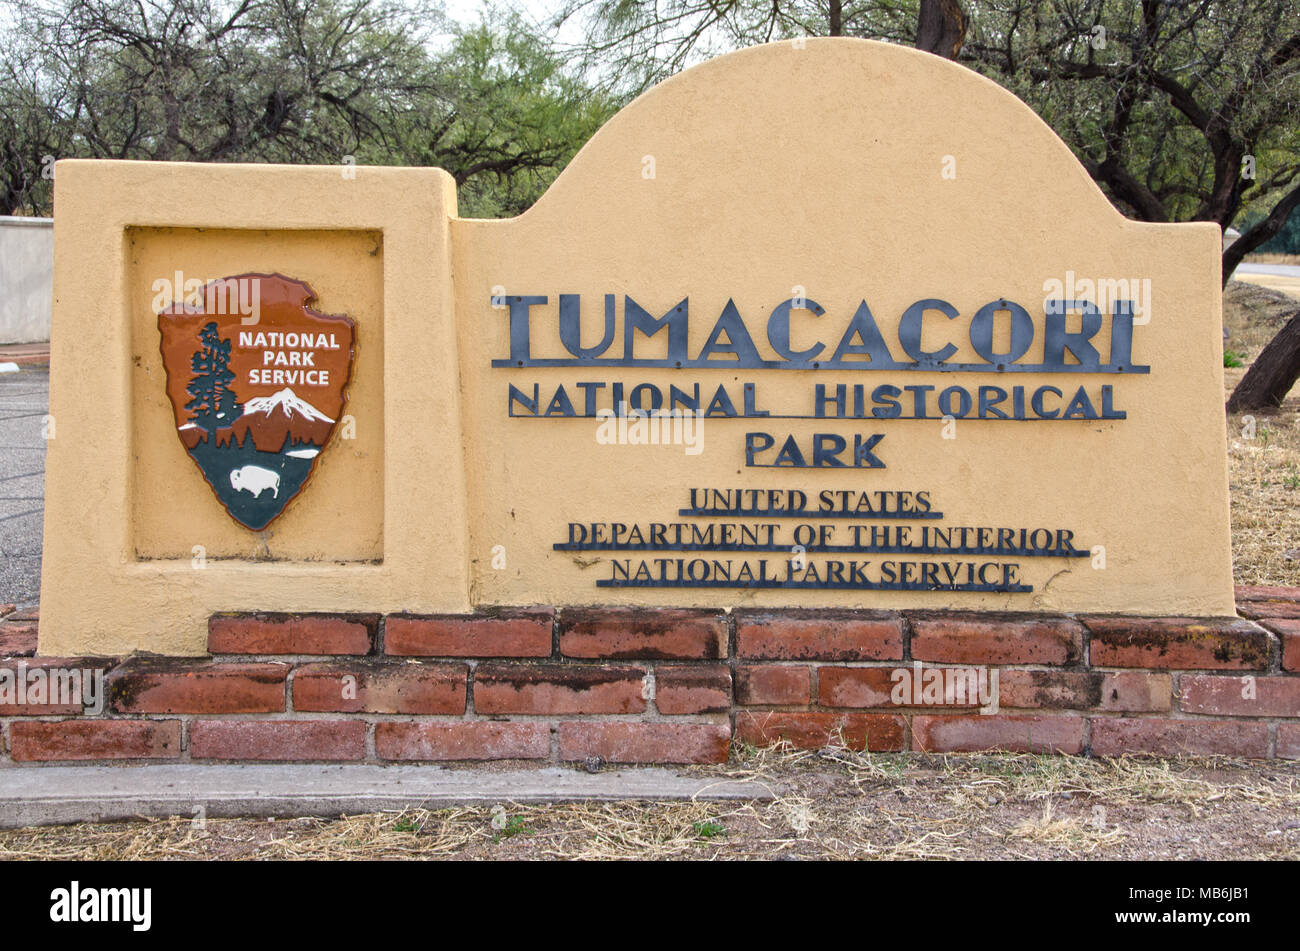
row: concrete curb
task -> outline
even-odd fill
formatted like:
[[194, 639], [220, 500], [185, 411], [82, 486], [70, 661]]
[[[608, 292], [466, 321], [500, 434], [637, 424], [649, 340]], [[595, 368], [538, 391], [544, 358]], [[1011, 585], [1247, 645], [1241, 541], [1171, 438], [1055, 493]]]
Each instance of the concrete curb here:
[[530, 802], [707, 799], [773, 799], [779, 789], [752, 781], [733, 781], [679, 774], [664, 768], [611, 769], [592, 774], [564, 768], [496, 770], [434, 766], [308, 765], [163, 765], [126, 767], [68, 766], [0, 770], [0, 829], [164, 816], [253, 817], [333, 816], [405, 809]]

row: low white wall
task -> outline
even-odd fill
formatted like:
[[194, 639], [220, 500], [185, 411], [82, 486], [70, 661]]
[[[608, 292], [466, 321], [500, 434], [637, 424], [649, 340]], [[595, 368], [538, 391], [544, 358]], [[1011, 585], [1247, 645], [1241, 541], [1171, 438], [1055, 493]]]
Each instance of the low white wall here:
[[53, 219], [0, 216], [0, 344], [49, 341], [51, 326], [53, 247]]

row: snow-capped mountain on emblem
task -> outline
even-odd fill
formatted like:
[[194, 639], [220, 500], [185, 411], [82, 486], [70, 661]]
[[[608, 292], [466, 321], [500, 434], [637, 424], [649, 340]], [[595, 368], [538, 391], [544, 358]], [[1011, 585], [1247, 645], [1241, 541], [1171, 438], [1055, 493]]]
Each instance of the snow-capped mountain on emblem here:
[[271, 396], [251, 399], [243, 405], [243, 414], [230, 425], [236, 439], [242, 443], [250, 433], [254, 443], [259, 450], [267, 452], [296, 448], [306, 443], [323, 447], [336, 421], [297, 396], [287, 387]]
[[158, 317], [167, 388], [181, 442], [233, 519], [256, 531], [268, 525], [306, 485], [343, 412], [352, 365], [355, 328], [349, 317], [317, 313], [308, 306], [316, 294], [308, 284], [276, 274], [246, 274], [211, 282], [193, 296], [162, 311]]
[[263, 413], [269, 416], [277, 410], [291, 418], [296, 415], [312, 421], [321, 421], [331, 424], [335, 421], [318, 410], [306, 401], [298, 398], [291, 388], [286, 388], [268, 397], [261, 397], [248, 400], [244, 405], [244, 414]]

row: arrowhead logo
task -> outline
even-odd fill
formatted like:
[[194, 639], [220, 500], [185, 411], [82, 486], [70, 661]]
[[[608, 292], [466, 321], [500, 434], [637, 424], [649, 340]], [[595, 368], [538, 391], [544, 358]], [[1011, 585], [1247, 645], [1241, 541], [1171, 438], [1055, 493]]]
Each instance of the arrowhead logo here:
[[246, 274], [212, 281], [197, 292], [158, 313], [158, 322], [167, 388], [180, 441], [230, 516], [248, 529], [261, 530], [271, 523], [303, 489], [343, 414], [352, 367], [355, 332], [354, 322], [346, 316], [321, 314], [307, 306], [317, 298], [309, 284], [278, 274]]

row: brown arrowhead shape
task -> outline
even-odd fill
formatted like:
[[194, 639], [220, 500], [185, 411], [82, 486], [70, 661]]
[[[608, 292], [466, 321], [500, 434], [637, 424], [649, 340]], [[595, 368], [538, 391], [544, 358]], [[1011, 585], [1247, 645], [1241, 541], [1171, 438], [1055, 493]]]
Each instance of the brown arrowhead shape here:
[[179, 439], [230, 516], [249, 529], [262, 530], [303, 490], [342, 418], [353, 362], [356, 326], [347, 316], [322, 314], [309, 307], [317, 295], [307, 283], [278, 274], [242, 274], [209, 282], [198, 292], [158, 313], [162, 357]]

